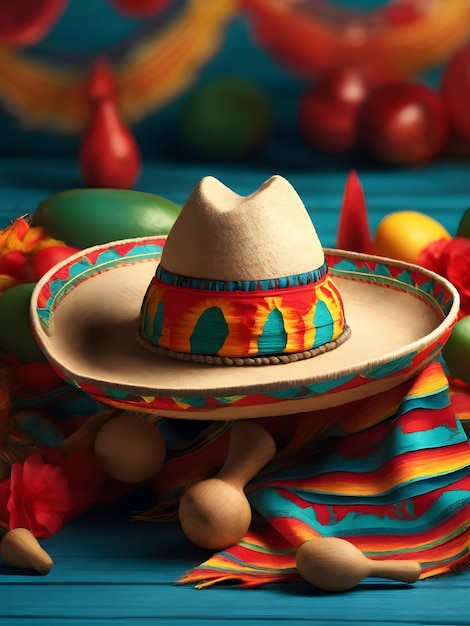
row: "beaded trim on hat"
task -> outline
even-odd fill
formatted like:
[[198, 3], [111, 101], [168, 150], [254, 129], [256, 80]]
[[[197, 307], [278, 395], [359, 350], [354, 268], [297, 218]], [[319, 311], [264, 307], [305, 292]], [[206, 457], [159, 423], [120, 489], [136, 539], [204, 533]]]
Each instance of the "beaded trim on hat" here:
[[344, 343], [351, 336], [351, 330], [349, 326], [345, 325], [342, 333], [336, 340], [328, 342], [318, 347], [298, 353], [250, 357], [224, 357], [208, 355], [177, 352], [157, 346], [144, 338], [139, 330], [137, 334], [137, 341], [144, 347], [154, 352], [159, 355], [187, 362], [199, 363], [212, 365], [225, 366], [256, 366], [285, 364], [308, 359], [332, 350]]
[[183, 276], [165, 270], [161, 264], [158, 266], [155, 274], [157, 279], [166, 284], [180, 287], [213, 291], [239, 291], [246, 292], [264, 290], [283, 289], [316, 283], [327, 274], [328, 267], [326, 262], [317, 269], [307, 272], [284, 277], [260, 280], [242, 281], [227, 281], [196, 278]]

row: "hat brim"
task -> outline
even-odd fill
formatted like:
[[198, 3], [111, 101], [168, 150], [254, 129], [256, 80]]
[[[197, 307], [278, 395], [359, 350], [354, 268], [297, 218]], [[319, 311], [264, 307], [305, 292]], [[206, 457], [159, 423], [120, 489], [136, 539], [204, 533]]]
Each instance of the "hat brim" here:
[[336, 250], [325, 250], [331, 274], [342, 296], [347, 322], [352, 330], [351, 337], [338, 348], [309, 359], [286, 364], [251, 367], [232, 367], [186, 362], [158, 355], [142, 346], [137, 339], [141, 304], [147, 287], [156, 269], [165, 241], [164, 237], [120, 241], [83, 250], [53, 268], [38, 283], [31, 299], [31, 323], [37, 342], [59, 375], [104, 404], [129, 410], [179, 418], [226, 420], [288, 414], [337, 406], [393, 388], [414, 376], [439, 354], [457, 318], [459, 303], [458, 292], [447, 280], [423, 268], [388, 259]]

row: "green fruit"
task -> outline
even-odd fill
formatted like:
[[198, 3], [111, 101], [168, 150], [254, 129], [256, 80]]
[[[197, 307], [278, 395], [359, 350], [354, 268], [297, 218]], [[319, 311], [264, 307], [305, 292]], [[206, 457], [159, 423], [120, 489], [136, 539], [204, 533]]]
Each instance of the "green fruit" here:
[[80, 249], [117, 240], [145, 236], [156, 236], [168, 233], [181, 210], [181, 206], [154, 194], [130, 190], [104, 189], [72, 189], [54, 195], [41, 202], [34, 213], [32, 225], [44, 227], [48, 235]]
[[457, 230], [456, 236], [461, 237], [465, 237], [470, 238], [470, 208], [468, 208], [463, 215], [459, 223]]
[[258, 149], [266, 140], [272, 124], [272, 113], [268, 99], [259, 86], [249, 80], [229, 78], [218, 78], [207, 82], [195, 89], [188, 99], [183, 114], [181, 132], [186, 143], [200, 155], [217, 158], [233, 158], [246, 156]]
[[0, 350], [4, 352], [12, 354], [22, 363], [29, 363], [47, 360], [38, 346], [30, 329], [29, 311], [32, 292], [35, 287], [36, 283], [24, 283], [12, 287], [4, 292], [0, 297]]
[[449, 370], [450, 375], [467, 383], [470, 383], [470, 316], [466, 316], [459, 320], [455, 325], [450, 336], [443, 349], [442, 355]]

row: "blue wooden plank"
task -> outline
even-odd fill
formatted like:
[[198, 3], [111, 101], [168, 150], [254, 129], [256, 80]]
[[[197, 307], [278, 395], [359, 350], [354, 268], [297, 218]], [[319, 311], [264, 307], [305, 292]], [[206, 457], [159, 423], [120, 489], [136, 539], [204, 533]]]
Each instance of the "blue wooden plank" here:
[[277, 585], [262, 589], [243, 590], [222, 588], [199, 590], [188, 587], [148, 584], [97, 585], [61, 584], [38, 587], [35, 583], [19, 585], [2, 585], [0, 589], [0, 619], [27, 619], [48, 617], [57, 620], [79, 615], [83, 621], [114, 616], [120, 619], [155, 618], [168, 621], [185, 619], [214, 621], [228, 617], [233, 621], [264, 619], [273, 621], [282, 618], [321, 624], [328, 623], [331, 619], [341, 623], [381, 624], [388, 621], [398, 623], [462, 625], [470, 623], [463, 601], [463, 588], [448, 586], [444, 592], [437, 593], [434, 585], [423, 582], [413, 587], [405, 588], [396, 584], [367, 582], [348, 592], [334, 595], [318, 592], [312, 587], [303, 584]]
[[[241, 195], [253, 192], [266, 178], [278, 172], [290, 180], [301, 196], [315, 224], [323, 245], [334, 246], [336, 229], [343, 192], [348, 170], [338, 169], [333, 171], [309, 170], [270, 169], [265, 166], [256, 167], [198, 163], [182, 164], [176, 166], [172, 163], [147, 163], [136, 188], [165, 196], [179, 203], [183, 203], [199, 179], [208, 174], [216, 176]], [[434, 164], [417, 170], [370, 170], [358, 171], [366, 194], [371, 226], [373, 232], [382, 216], [392, 211], [406, 209], [423, 211], [443, 222], [451, 232], [455, 232], [460, 217], [470, 204], [470, 178], [467, 174], [468, 166], [466, 162]], [[26, 212], [33, 212], [40, 201], [49, 196], [62, 190], [81, 186], [77, 165], [72, 162], [21, 160], [0, 160], [0, 227], [4, 227], [13, 218]]]
[[[207, 625], [220, 626], [232, 626], [236, 624], [243, 624], [243, 626], [267, 626], [281, 624], [285, 626], [300, 626], [304, 624], [315, 624], [315, 619], [310, 616], [299, 617], [295, 616], [263, 617], [241, 619], [227, 615], [223, 615], [213, 618], [185, 617], [181, 619], [166, 616], [148, 617], [131, 617], [87, 618], [86, 626], [115, 626], [122, 623], [126, 626], [144, 626], [160, 624], [175, 626]], [[40, 626], [76, 626], [85, 622], [81, 622], [79, 617], [62, 617], [56, 618], [7, 618], [2, 622], [2, 626]], [[324, 626], [344, 626], [346, 622], [329, 618], [318, 623]], [[384, 620], [386, 621], [375, 622], [376, 626], [398, 626], [396, 621]], [[450, 626], [447, 621], [438, 621], [424, 626]], [[362, 626], [365, 622], [359, 618], [356, 620], [348, 622], [356, 626]], [[414, 621], [401, 621], [402, 626], [418, 626]]]
[[133, 496], [120, 502], [89, 513], [67, 524], [55, 535], [42, 543], [55, 559], [54, 569], [46, 576], [30, 576], [3, 566], [0, 570], [0, 624], [5, 624], [14, 619], [15, 624], [46, 621], [50, 624], [87, 623], [105, 624], [111, 616], [128, 624], [157, 619], [171, 624], [214, 623], [220, 624], [241, 622], [245, 624], [287, 623], [348, 624], [437, 624], [469, 624], [463, 600], [470, 587], [470, 571], [421, 581], [412, 586], [386, 581], [367, 580], [355, 589], [341, 594], [324, 593], [307, 584], [276, 584], [257, 589], [241, 590], [235, 586], [218, 586], [203, 590], [175, 584], [181, 575], [207, 557], [208, 553], [190, 543], [184, 536], [178, 524], [154, 524], [128, 521], [131, 513], [147, 499]]
[[235, 586], [218, 586], [203, 590], [175, 584], [178, 577], [205, 557], [207, 553], [193, 545], [184, 538], [178, 524], [135, 524], [125, 520], [125, 510], [116, 505], [97, 512], [91, 512], [68, 524], [58, 533], [42, 543], [55, 558], [54, 569], [46, 576], [29, 576], [3, 568], [0, 572], [0, 624], [6, 624], [12, 619], [40, 623], [41, 619], [66, 625], [79, 619], [88, 624], [103, 623], [109, 618], [124, 620], [128, 624], [157, 618], [165, 623], [206, 623], [276, 623], [359, 624], [400, 624], [454, 625], [469, 624], [464, 598], [470, 587], [470, 571], [424, 580], [410, 586], [388, 581], [367, 580], [353, 590], [339, 594], [328, 594], [304, 583], [274, 584], [258, 589], [241, 590]]

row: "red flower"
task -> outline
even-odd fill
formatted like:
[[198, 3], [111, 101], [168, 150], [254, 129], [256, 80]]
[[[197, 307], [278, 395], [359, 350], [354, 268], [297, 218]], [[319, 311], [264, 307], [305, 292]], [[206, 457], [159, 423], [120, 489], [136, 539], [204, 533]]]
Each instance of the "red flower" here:
[[417, 262], [425, 267], [434, 271], [445, 277], [454, 284], [460, 294], [461, 302], [460, 307], [462, 316], [470, 314], [470, 239], [463, 237], [456, 237], [449, 241], [441, 240], [432, 243], [422, 251]]
[[445, 250], [446, 260], [446, 276], [452, 282], [459, 292], [461, 299], [461, 310], [465, 315], [470, 314], [470, 239], [460, 237], [453, 240], [454, 246], [448, 245]]
[[92, 495], [84, 489], [85, 485], [71, 481], [63, 467], [49, 464], [44, 461], [40, 454], [34, 454], [26, 459], [23, 464], [16, 463], [11, 467], [10, 490], [10, 495], [7, 506], [10, 517], [9, 524], [10, 528], [23, 527], [28, 528], [35, 537], [47, 537], [57, 532], [64, 522], [87, 509], [92, 501]]
[[421, 251], [418, 257], [418, 264], [441, 275], [445, 275], [445, 263], [443, 257], [443, 251], [449, 242], [448, 239], [443, 238], [436, 241], [431, 242], [428, 246]]
[[[45, 248], [49, 248], [57, 254], [58, 247], [65, 247], [70, 255], [70, 249], [63, 242], [48, 236], [42, 226], [30, 226], [29, 219], [26, 215], [18, 218], [4, 230], [0, 230], [0, 294], [19, 283], [24, 282], [30, 282], [34, 279], [32, 266], [28, 267], [35, 255]], [[0, 22], [1, 20], [2, 6], [0, 2]]]
[[50, 463], [55, 466], [60, 466], [68, 478], [70, 486], [74, 493], [75, 505], [74, 515], [81, 513], [85, 510], [93, 503], [97, 502], [101, 496], [107, 479], [102, 469], [101, 465], [94, 454], [93, 450], [85, 448], [75, 450], [65, 455], [54, 448], [50, 448], [43, 452], [43, 456], [46, 462]]
[[68, 480], [61, 469], [44, 463], [39, 453], [26, 458], [25, 464], [15, 463], [11, 468], [10, 491], [10, 497], [8, 501], [8, 510], [10, 514], [10, 528], [23, 527], [27, 528], [37, 537], [47, 537], [58, 531], [62, 524], [67, 511], [73, 506], [68, 491]]

